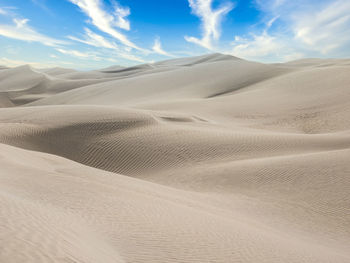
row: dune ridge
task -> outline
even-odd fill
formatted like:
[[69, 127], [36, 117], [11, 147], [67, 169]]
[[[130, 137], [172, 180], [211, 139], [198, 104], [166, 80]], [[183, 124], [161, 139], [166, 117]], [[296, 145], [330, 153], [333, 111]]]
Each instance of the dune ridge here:
[[118, 66], [86, 72], [60, 68], [34, 69], [28, 66], [0, 69], [0, 237], [0, 262], [280, 262], [350, 262], [350, 118], [350, 67], [349, 60], [330, 60], [308, 59], [279, 64], [261, 64], [222, 54], [211, 54], [198, 57], [175, 59], [126, 68]]

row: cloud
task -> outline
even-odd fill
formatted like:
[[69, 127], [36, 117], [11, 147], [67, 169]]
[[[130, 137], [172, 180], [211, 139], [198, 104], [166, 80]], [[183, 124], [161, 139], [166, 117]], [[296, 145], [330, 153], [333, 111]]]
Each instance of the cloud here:
[[108, 40], [102, 36], [97, 34], [93, 32], [89, 29], [85, 27], [85, 34], [83, 39], [78, 38], [73, 36], [68, 36], [69, 39], [83, 43], [87, 45], [94, 46], [94, 47], [110, 49], [114, 51], [114, 53], [108, 55], [114, 55], [129, 60], [143, 63], [146, 61], [141, 58], [132, 54], [131, 53], [132, 50], [128, 47], [120, 48], [117, 44], [113, 42]]
[[80, 58], [90, 58], [95, 56], [88, 53], [81, 52], [76, 50], [68, 50], [60, 48], [56, 48], [57, 51], [63, 54], [68, 55], [74, 56]]
[[29, 20], [27, 19], [22, 19], [14, 18], [13, 21], [14, 24], [10, 25], [6, 25], [0, 24], [0, 35], [10, 38], [24, 41], [35, 42], [39, 42], [45, 45], [55, 47], [55, 46], [67, 44], [67, 42], [53, 38], [49, 37], [38, 32], [34, 29], [29, 26], [28, 24]]
[[114, 14], [116, 18], [115, 23], [116, 26], [125, 30], [130, 30], [130, 22], [126, 19], [125, 18], [130, 15], [130, 9], [127, 7], [122, 7], [116, 2], [114, 2], [114, 10], [115, 8]]
[[[264, 28], [262, 32], [256, 33], [251, 33], [246, 36], [235, 36], [234, 40], [231, 44], [233, 47], [231, 51], [227, 52], [232, 55], [246, 59], [253, 60], [262, 60], [270, 62], [284, 61], [296, 57], [296, 53], [294, 49], [289, 47], [288, 44], [289, 43], [283, 36], [276, 33], [272, 34], [268, 32], [279, 17], [275, 16], [270, 19], [265, 23]], [[298, 53], [298, 58], [299, 58], [301, 53]], [[289, 54], [295, 54], [292, 56]]]
[[155, 40], [154, 44], [152, 48], [153, 51], [158, 54], [170, 57], [174, 57], [175, 56], [163, 50], [162, 47], [160, 40], [160, 39], [158, 36]]
[[255, 60], [269, 62], [282, 62], [294, 60], [304, 57], [304, 54], [300, 51], [298, 52], [294, 47], [289, 45], [289, 42], [284, 39], [277, 36], [270, 35], [267, 31], [264, 31], [260, 34], [254, 34], [250, 35], [250, 38], [244, 38], [236, 36], [234, 41], [231, 43], [233, 47], [231, 51], [225, 52], [238, 57], [250, 60]]
[[49, 14], [49, 15], [54, 16], [55, 14], [48, 8], [46, 4], [46, 0], [31, 0], [31, 2]]
[[[255, 5], [256, 3], [257, 8], [264, 12], [268, 12], [272, 13], [278, 10], [279, 14], [281, 10], [279, 10], [282, 4], [285, 5], [290, 3], [290, 1], [284, 0], [255, 0]], [[297, 1], [299, 0], [295, 0]]]
[[56, 52], [57, 51], [63, 54], [79, 58], [80, 59], [84, 59], [89, 60], [87, 59], [92, 59], [96, 61], [115, 61], [115, 57], [112, 56], [116, 56], [119, 58], [123, 58], [127, 60], [134, 61], [142, 63], [143, 63], [147, 62], [145, 60], [139, 57], [132, 54], [120, 51], [116, 51], [115, 53], [110, 53], [106, 54], [101, 51], [103, 50], [99, 50], [102, 52], [83, 52], [76, 50], [71, 50], [59, 48], [56, 48]]
[[109, 41], [102, 36], [95, 33], [90, 30], [91, 29], [86, 28], [84, 29], [85, 33], [84, 39], [80, 39], [76, 37], [72, 36], [68, 36], [69, 39], [83, 43], [89, 45], [93, 46], [98, 47], [113, 49], [117, 49], [119, 47], [113, 42]]
[[0, 15], [6, 15], [7, 13], [4, 9], [0, 8]]
[[202, 38], [200, 38], [185, 36], [186, 41], [194, 43], [199, 45], [205, 48], [212, 50], [213, 48], [212, 44], [213, 40], [218, 40], [220, 36], [220, 28], [221, 22], [223, 17], [232, 10], [234, 6], [233, 3], [229, 2], [221, 6], [215, 10], [212, 8], [212, 4], [213, 0], [188, 0], [191, 9], [193, 14], [200, 18], [201, 22], [202, 31]]
[[128, 39], [125, 35], [118, 31], [115, 27], [129, 30], [130, 26], [128, 21], [124, 18], [130, 13], [129, 9], [121, 8], [115, 3], [116, 7], [113, 13], [108, 13], [104, 8], [101, 0], [68, 0], [72, 3], [76, 5], [91, 19], [91, 23], [95, 26], [100, 30], [110, 35], [121, 42], [123, 44], [127, 46], [139, 50], [143, 50]]
[[251, 39], [246, 38], [236, 37], [234, 42], [231, 44], [234, 46], [231, 53], [232, 55], [247, 59], [261, 59], [278, 53], [282, 48], [284, 46], [283, 43], [279, 42], [278, 39], [270, 35], [266, 32], [261, 33], [263, 34], [257, 35], [252, 35]]
[[118, 55], [123, 58], [131, 61], [135, 61], [137, 62], [144, 63], [147, 62], [143, 59], [139, 57], [132, 54], [126, 53], [119, 53]]
[[9, 45], [5, 47], [3, 47], [4, 52], [5, 51], [7, 52], [5, 53], [12, 55], [16, 55], [20, 53], [22, 49], [22, 48], [16, 45]]
[[15, 24], [17, 28], [21, 28], [25, 27], [27, 23], [29, 20], [30, 19], [15, 19], [17, 18], [13, 19], [13, 21]]
[[283, 61], [287, 62], [290, 61], [301, 59], [305, 57], [305, 54], [295, 51], [297, 52], [294, 52], [287, 54], [283, 56]]
[[310, 48], [317, 50], [323, 54], [327, 54], [336, 49], [347, 44], [350, 44], [350, 1], [346, 0], [340, 1], [331, 1], [331, 3], [320, 9], [312, 16], [307, 13], [299, 13], [299, 18], [295, 17], [292, 17], [293, 21], [292, 29], [297, 40], [299, 40], [305, 44]]
[[[263, 12], [263, 21], [267, 21], [264, 28], [257, 32], [251, 32], [242, 36], [236, 36], [232, 43], [233, 47], [229, 53], [247, 59], [265, 61], [282, 61], [301, 58], [308, 56], [318, 57], [327, 56], [341, 56], [346, 53], [350, 44], [350, 2], [347, 0], [298, 0], [291, 1], [281, 0], [256, 0], [257, 8]], [[273, 27], [274, 23], [278, 26]]]
[[295, 46], [299, 49], [321, 55], [330, 55], [334, 56], [338, 53], [340, 49], [345, 49], [350, 43], [350, 1], [346, 0], [296, 0], [292, 1], [280, 0], [256, 0], [257, 7], [264, 12], [265, 16], [278, 16], [283, 25], [283, 29], [285, 33], [284, 37], [289, 44]]
[[25, 65], [29, 65], [33, 67], [34, 68], [50, 68], [59, 66], [64, 67], [68, 67], [66, 66], [73, 67], [83, 69], [92, 69], [95, 65], [91, 64], [85, 62], [82, 64], [65, 61], [60, 60], [53, 63], [51, 62], [37, 62], [22, 60], [10, 59], [5, 57], [1, 57], [3, 58], [0, 58], [0, 65], [4, 65], [8, 67], [15, 67]]
[[53, 67], [54, 65], [50, 63], [46, 63], [27, 61], [10, 59], [5, 57], [1, 57], [3, 58], [0, 58], [0, 65], [4, 65], [10, 67], [15, 67], [23, 65], [29, 65], [35, 68], [46, 68]]

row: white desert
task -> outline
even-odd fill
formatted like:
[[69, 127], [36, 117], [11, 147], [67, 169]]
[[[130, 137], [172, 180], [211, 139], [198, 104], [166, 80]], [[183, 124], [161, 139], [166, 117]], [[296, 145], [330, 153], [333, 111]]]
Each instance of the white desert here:
[[61, 68], [39, 69], [28, 66], [0, 67], [0, 263], [76, 262], [93, 263], [165, 263], [169, 262], [198, 263], [210, 262], [275, 263], [350, 263], [350, 59], [306, 59], [276, 64], [263, 64], [221, 54], [212, 54], [196, 57], [176, 59], [130, 67], [113, 67], [85, 72]]

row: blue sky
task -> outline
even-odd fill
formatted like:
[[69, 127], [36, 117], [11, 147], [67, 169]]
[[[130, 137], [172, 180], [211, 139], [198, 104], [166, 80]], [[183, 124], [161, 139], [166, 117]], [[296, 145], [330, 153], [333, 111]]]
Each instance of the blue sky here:
[[0, 0], [0, 65], [16, 66], [22, 64], [30, 64], [35, 67], [49, 67], [56, 66], [85, 69], [106, 67], [112, 65], [131, 65], [150, 62], [177, 57], [190, 56], [216, 52], [229, 54], [250, 60], [265, 62], [282, 62], [307, 57], [332, 57], [339, 58], [350, 57], [350, 0], [173, 0]]

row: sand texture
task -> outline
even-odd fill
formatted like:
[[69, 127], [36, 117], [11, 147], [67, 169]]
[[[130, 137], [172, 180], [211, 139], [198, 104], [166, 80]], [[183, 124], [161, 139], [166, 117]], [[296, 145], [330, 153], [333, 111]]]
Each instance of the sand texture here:
[[158, 263], [173, 262], [270, 263], [350, 263], [350, 60], [330, 59], [307, 59], [278, 64], [262, 64], [220, 54], [171, 60], [129, 67], [115, 66], [99, 70], [84, 72], [64, 68], [36, 69], [26, 66], [12, 68], [0, 67], [0, 263], [74, 262], [99, 263], [135, 262]]

